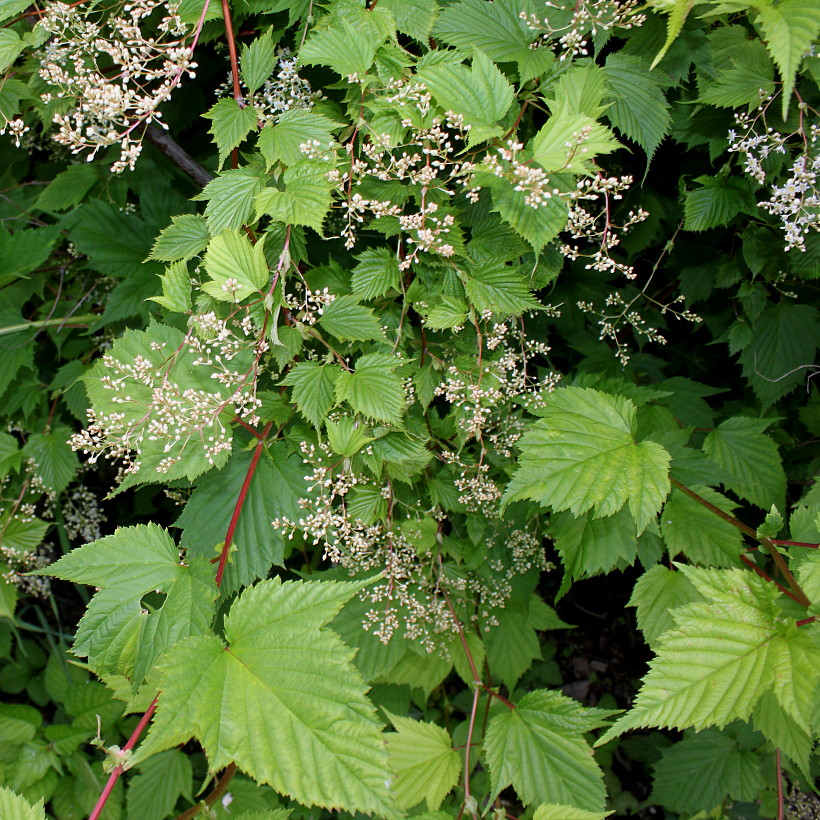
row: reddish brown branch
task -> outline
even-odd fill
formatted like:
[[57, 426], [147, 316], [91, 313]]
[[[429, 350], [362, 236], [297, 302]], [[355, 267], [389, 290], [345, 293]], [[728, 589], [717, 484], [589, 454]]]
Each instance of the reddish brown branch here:
[[[231, 763], [226, 768], [212, 791], [208, 794], [204, 800], [205, 805], [209, 807], [213, 806], [226, 790], [230, 782], [236, 773], [237, 768], [235, 763]], [[198, 814], [203, 807], [202, 802], [188, 809], [177, 817], [175, 820], [190, 820]]]

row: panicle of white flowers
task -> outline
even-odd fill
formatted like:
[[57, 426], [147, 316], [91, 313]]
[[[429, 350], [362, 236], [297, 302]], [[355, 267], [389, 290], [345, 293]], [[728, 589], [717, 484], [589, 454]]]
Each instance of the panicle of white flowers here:
[[66, 535], [70, 541], [78, 541], [82, 544], [89, 543], [102, 537], [102, 526], [107, 520], [106, 516], [100, 507], [99, 499], [88, 487], [80, 486], [62, 495], [60, 500]]
[[735, 114], [736, 127], [728, 132], [730, 152], [744, 154], [744, 171], [763, 186], [768, 181], [764, 162], [772, 154], [792, 155], [789, 177], [782, 185], [772, 184], [770, 198], [758, 202], [758, 206], [780, 220], [780, 226], [785, 235], [785, 249], [806, 252], [805, 238], [811, 231], [820, 231], [820, 124], [817, 112], [802, 101], [798, 105], [798, 126], [793, 132], [783, 133], [768, 125], [766, 114], [775, 97], [761, 90], [759, 106], [751, 113], [739, 112]]
[[[542, 15], [521, 11], [519, 16], [531, 31], [539, 33], [537, 38], [529, 48], [547, 47], [556, 48], [560, 61], [589, 55], [588, 39], [616, 28], [629, 29], [643, 25], [647, 15], [636, 13], [641, 3], [637, 0], [579, 0], [575, 2], [552, 2], [548, 0], [544, 3], [548, 11]], [[555, 15], [550, 9], [565, 13], [572, 11], [570, 21], [562, 25], [554, 25], [555, 18], [564, 19], [564, 14]]]
[[327, 287], [313, 292], [309, 287], [305, 286], [304, 294], [301, 299], [294, 293], [287, 293], [284, 298], [285, 304], [298, 321], [313, 326], [321, 317], [325, 308], [336, 299], [336, 294], [330, 293]]
[[[53, 119], [59, 130], [52, 137], [76, 154], [84, 153], [90, 162], [103, 147], [120, 144], [121, 157], [112, 167], [114, 173], [133, 168], [142, 148], [142, 125], [156, 122], [164, 128], [158, 108], [168, 100], [185, 75], [193, 78], [197, 65], [193, 60], [193, 49], [199, 29], [195, 33], [191, 44], [186, 42], [187, 27], [178, 14], [179, 3], [160, 0], [131, 0], [118, 12], [106, 16], [96, 10], [88, 11], [59, 2], [48, 4], [39, 23], [51, 36], [41, 52], [39, 73], [49, 90], [41, 95], [44, 103], [66, 99], [71, 103], [66, 113], [56, 113]], [[160, 23], [147, 29], [146, 19], [158, 10], [161, 16]]]
[[10, 134], [14, 141], [17, 148], [21, 147], [23, 136], [30, 131], [30, 127], [26, 126], [23, 120], [19, 118], [14, 118], [5, 122], [0, 129], [0, 135]]

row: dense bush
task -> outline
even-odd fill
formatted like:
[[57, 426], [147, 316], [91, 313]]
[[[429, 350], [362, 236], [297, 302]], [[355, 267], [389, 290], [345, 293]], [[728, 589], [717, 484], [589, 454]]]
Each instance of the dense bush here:
[[[816, 484], [820, 396], [812, 381], [820, 331], [815, 295], [820, 274], [820, 59], [813, 51], [820, 24], [817, 0], [590, 0], [328, 0], [140, 0], [108, 4], [1, 0], [0, 301], [0, 473], [4, 480], [0, 516], [0, 817], [5, 818], [289, 818], [353, 817], [595, 820], [609, 815], [732, 818], [816, 816], [820, 567], [820, 484]], [[618, 666], [623, 648], [586, 666], [587, 687], [572, 686], [568, 658], [584, 644], [568, 620], [591, 577], [604, 576], [596, 589], [626, 590], [606, 627], [641, 631], [650, 665], [641, 682]]]

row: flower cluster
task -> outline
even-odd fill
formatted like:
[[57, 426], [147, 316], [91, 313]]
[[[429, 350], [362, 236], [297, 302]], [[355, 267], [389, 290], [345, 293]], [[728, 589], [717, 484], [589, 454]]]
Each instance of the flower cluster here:
[[[68, 147], [73, 154], [85, 153], [91, 161], [101, 149], [119, 143], [122, 155], [112, 168], [115, 173], [133, 167], [141, 152], [143, 126], [155, 122], [162, 125], [159, 107], [168, 100], [185, 75], [194, 77], [193, 51], [201, 24], [196, 29], [192, 42], [185, 42], [188, 28], [179, 17], [178, 4], [159, 0], [133, 0], [122, 7], [121, 14], [103, 15], [59, 2], [49, 4], [38, 24], [51, 35], [40, 56], [40, 76], [50, 90], [42, 95], [42, 101], [55, 107], [54, 122], [59, 128], [53, 139]], [[143, 31], [144, 20], [158, 11], [162, 16], [156, 28], [160, 36], [151, 36]]]
[[[785, 235], [785, 249], [806, 251], [805, 238], [811, 231], [820, 231], [820, 126], [820, 121], [808, 122], [809, 118], [817, 119], [817, 112], [801, 101], [798, 106], [798, 126], [793, 132], [783, 133], [768, 125], [766, 114], [775, 97], [761, 92], [761, 102], [753, 113], [739, 112], [735, 114], [736, 129], [729, 130], [730, 151], [744, 155], [744, 171], [760, 184], [766, 184], [767, 176], [765, 162], [770, 155], [793, 155], [789, 176], [782, 185], [772, 184], [770, 198], [759, 202], [758, 206], [779, 219]], [[793, 144], [797, 149], [796, 157], [792, 152]]]

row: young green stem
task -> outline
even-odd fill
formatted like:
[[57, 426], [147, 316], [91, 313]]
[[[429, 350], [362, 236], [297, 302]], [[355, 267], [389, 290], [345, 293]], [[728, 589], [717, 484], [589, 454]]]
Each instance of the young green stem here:
[[87, 326], [99, 320], [99, 316], [94, 314], [87, 314], [76, 316], [50, 318], [52, 319], [35, 320], [21, 323], [0, 328], [0, 336], [12, 334], [29, 330], [41, 329], [51, 327], [82, 327]]

